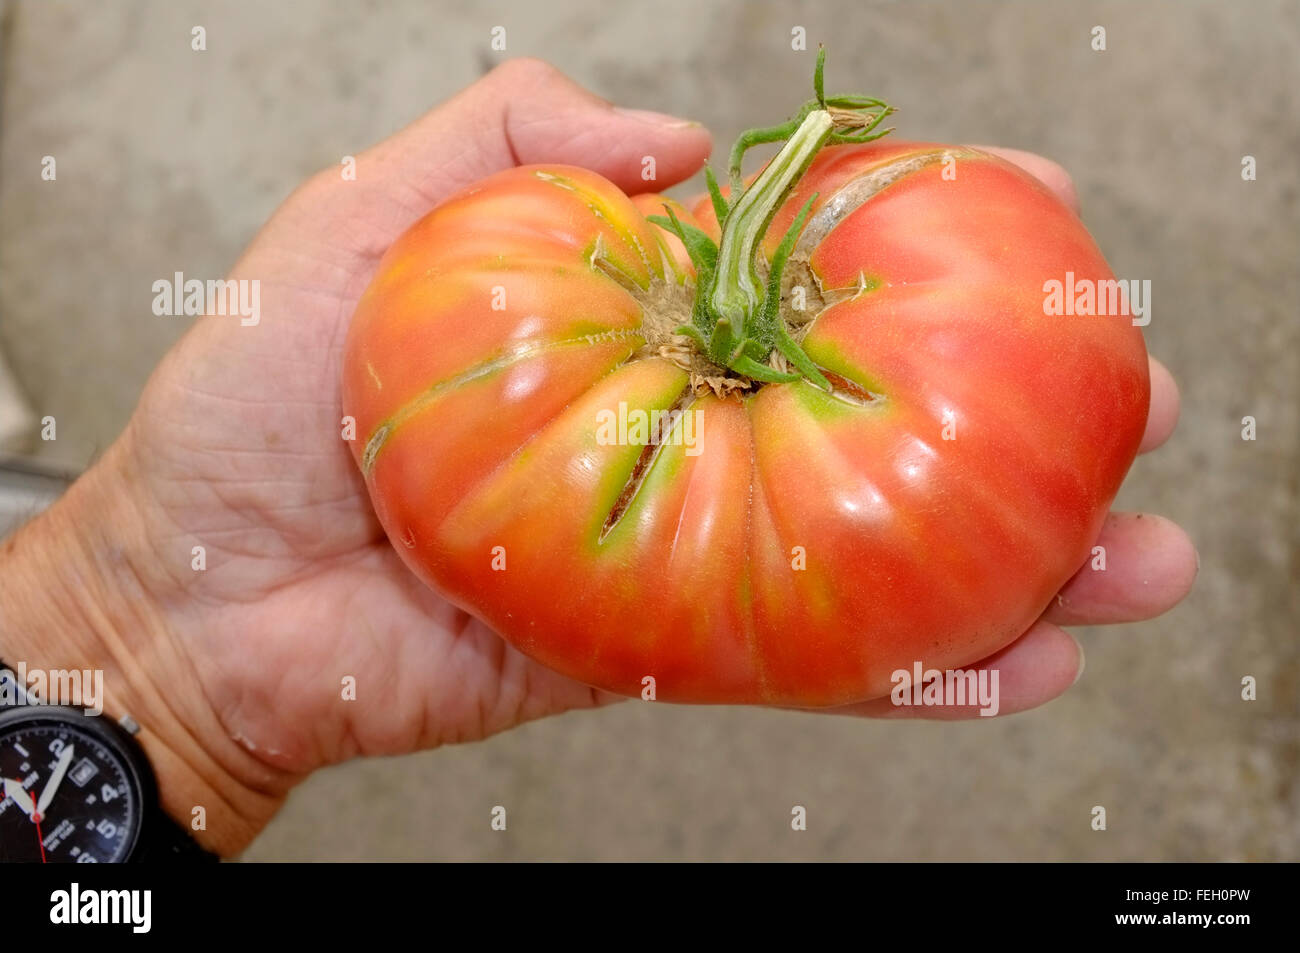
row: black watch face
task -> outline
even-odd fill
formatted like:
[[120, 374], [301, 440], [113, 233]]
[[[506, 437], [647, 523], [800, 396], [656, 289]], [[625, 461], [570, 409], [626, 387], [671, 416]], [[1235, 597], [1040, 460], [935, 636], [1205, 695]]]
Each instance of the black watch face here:
[[74, 715], [62, 717], [35, 713], [25, 719], [0, 725], [0, 777], [4, 785], [0, 797], [0, 862], [69, 863], [109, 863], [127, 860], [142, 822], [141, 790], [122, 746], [108, 731]]

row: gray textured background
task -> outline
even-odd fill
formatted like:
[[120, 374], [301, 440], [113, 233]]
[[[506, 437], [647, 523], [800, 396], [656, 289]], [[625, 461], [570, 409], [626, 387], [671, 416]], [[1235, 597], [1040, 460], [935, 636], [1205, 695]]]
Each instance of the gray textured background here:
[[[812, 55], [788, 49], [793, 24], [831, 45], [829, 86], [862, 88], [901, 106], [900, 132], [910, 138], [1012, 145], [1057, 158], [1075, 174], [1087, 222], [1119, 275], [1152, 279], [1154, 312], [1147, 343], [1182, 383], [1184, 418], [1171, 444], [1137, 463], [1119, 503], [1179, 519], [1197, 541], [1203, 565], [1196, 590], [1180, 608], [1149, 624], [1077, 631], [1088, 651], [1088, 674], [1068, 696], [1036, 712], [977, 724], [868, 723], [758, 710], [629, 705], [535, 723], [485, 743], [322, 771], [299, 790], [246, 859], [677, 858], [1300, 860], [1300, 694], [1297, 475], [1300, 452], [1299, 12], [1296, 3], [747, 3], [668, 0], [620, 6], [583, 0], [494, 4], [481, 14], [449, 3], [346, 4], [121, 2], [99, 4], [3, 1], [3, 100], [0, 115], [0, 345], [35, 411], [59, 418], [59, 441], [35, 449], [51, 463], [81, 468], [120, 431], [154, 362], [185, 329], [187, 319], [153, 317], [151, 282], [161, 275], [220, 275], [296, 181], [386, 135], [498, 62], [487, 41], [493, 24], [508, 27], [509, 54], [543, 56], [608, 99], [700, 119], [726, 144], [743, 127], [770, 122], [805, 98]], [[43, 154], [58, 157], [57, 188], [38, 179]], [[791, 804], [809, 808], [808, 832], [789, 830]], [[489, 830], [489, 809], [508, 806], [509, 831]], [[1090, 808], [1107, 806], [1110, 830], [1090, 831]], [[1259, 701], [1239, 700], [1244, 674], [1259, 678]], [[207, 27], [207, 53], [190, 52], [190, 27]], [[1258, 157], [1258, 182], [1240, 180], [1242, 155]], [[1108, 52], [1089, 49], [1092, 25], [1108, 28]], [[1256, 443], [1238, 437], [1244, 414], [1259, 419]]]

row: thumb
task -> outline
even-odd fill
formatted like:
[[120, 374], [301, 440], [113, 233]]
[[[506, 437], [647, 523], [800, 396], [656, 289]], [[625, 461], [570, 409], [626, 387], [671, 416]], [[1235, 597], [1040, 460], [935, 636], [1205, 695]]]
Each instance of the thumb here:
[[[401, 131], [358, 156], [354, 195], [372, 204], [391, 206], [378, 220], [408, 224], [455, 191], [497, 171], [519, 164], [552, 163], [579, 165], [599, 173], [628, 193], [665, 189], [699, 171], [711, 149], [711, 136], [700, 124], [661, 114], [618, 108], [587, 91], [544, 62], [533, 59], [510, 60]], [[646, 156], [654, 159], [656, 179], [646, 182], [641, 174]]]

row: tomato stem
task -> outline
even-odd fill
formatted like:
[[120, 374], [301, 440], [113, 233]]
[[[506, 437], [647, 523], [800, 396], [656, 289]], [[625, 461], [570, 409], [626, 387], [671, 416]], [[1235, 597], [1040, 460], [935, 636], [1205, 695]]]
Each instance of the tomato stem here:
[[[769, 264], [766, 288], [758, 270], [758, 257], [771, 223], [821, 149], [828, 144], [860, 143], [875, 140], [893, 130], [877, 128], [894, 109], [879, 100], [853, 95], [825, 97], [823, 82], [825, 50], [819, 51], [814, 77], [815, 98], [784, 124], [747, 130], [737, 140], [729, 156], [730, 197], [724, 197], [711, 170], [705, 170], [710, 194], [722, 233], [716, 246], [705, 232], [683, 223], [669, 210], [669, 217], [653, 216], [651, 220], [674, 232], [684, 244], [696, 269], [697, 285], [691, 323], [676, 330], [691, 339], [709, 360], [749, 379], [765, 382], [791, 382], [805, 378], [829, 392], [831, 385], [791, 335], [780, 309], [782, 271], [808, 218], [817, 195], [811, 197], [796, 216]], [[783, 147], [747, 189], [743, 186], [742, 167], [745, 154], [754, 145], [784, 141]], [[798, 373], [779, 370], [769, 363], [778, 352]]]

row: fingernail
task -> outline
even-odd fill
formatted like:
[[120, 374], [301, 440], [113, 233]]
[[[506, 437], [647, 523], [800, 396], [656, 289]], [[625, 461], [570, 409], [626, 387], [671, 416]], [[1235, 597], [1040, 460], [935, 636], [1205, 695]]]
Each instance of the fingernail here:
[[653, 111], [638, 109], [631, 109], [620, 107], [615, 107], [614, 111], [620, 115], [645, 123], [671, 129], [679, 129], [695, 127], [699, 127], [701, 123]]
[[1078, 654], [1078, 669], [1072, 687], [1077, 684], [1082, 677], [1086, 666], [1086, 657], [1081, 643], [1071, 634], [1071, 637], [1075, 642]]

